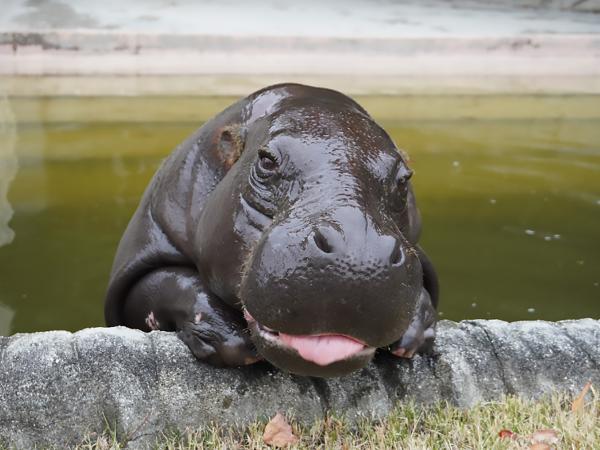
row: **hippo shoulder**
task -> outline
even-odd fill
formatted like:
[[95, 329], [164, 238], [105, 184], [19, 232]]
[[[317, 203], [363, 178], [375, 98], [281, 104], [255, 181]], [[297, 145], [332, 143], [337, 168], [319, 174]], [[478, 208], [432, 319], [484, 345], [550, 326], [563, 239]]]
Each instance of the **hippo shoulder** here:
[[206, 198], [227, 172], [235, 160], [239, 140], [236, 135], [247, 99], [243, 99], [228, 108], [201, 127], [176, 148], [160, 165], [146, 189], [139, 204], [120, 241], [111, 271], [105, 302], [105, 315], [108, 326], [119, 324], [121, 307], [127, 293], [136, 282], [155, 269], [166, 266], [192, 266], [193, 246], [189, 245], [190, 229], [200, 215]]

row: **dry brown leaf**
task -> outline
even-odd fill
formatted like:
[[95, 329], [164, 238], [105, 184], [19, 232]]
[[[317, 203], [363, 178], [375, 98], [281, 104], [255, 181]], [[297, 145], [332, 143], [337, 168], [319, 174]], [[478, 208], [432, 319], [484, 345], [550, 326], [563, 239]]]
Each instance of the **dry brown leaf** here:
[[552, 447], [549, 445], [545, 443], [537, 443], [530, 445], [528, 448], [528, 450], [552, 450]]
[[506, 429], [502, 429], [498, 434], [499, 438], [502, 439], [518, 439], [518, 435], [510, 430]]
[[96, 448], [99, 450], [109, 450], [113, 447], [106, 437], [104, 436], [100, 436], [96, 442]]
[[278, 447], [284, 447], [298, 442], [298, 437], [293, 434], [291, 427], [282, 414], [278, 413], [267, 423], [263, 436], [263, 439], [266, 444]]
[[585, 397], [592, 385], [591, 381], [588, 381], [582, 390], [576, 398], [572, 403], [571, 407], [571, 411], [574, 412], [579, 411], [583, 409]]
[[549, 429], [543, 429], [535, 432], [531, 435], [530, 439], [531, 443], [539, 443], [554, 444], [558, 443], [559, 439], [558, 434], [555, 430]]

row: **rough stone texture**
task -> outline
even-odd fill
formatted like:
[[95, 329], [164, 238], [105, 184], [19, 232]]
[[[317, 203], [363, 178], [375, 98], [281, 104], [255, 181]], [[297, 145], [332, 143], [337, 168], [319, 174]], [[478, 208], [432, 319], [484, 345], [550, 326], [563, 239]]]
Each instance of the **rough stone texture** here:
[[258, 418], [272, 417], [277, 411], [283, 411], [303, 422], [321, 418], [328, 410], [352, 418], [384, 416], [397, 401], [412, 399], [425, 405], [444, 400], [463, 407], [511, 394], [535, 398], [554, 391], [578, 392], [588, 380], [600, 385], [600, 320], [582, 319], [554, 323], [538, 321], [509, 323], [495, 320], [486, 321], [440, 322], [436, 344], [432, 353], [406, 361], [381, 353], [367, 368], [345, 377], [325, 380], [285, 374], [265, 363], [238, 369], [217, 369], [197, 361], [174, 334], [162, 332], [145, 333], [121, 327], [88, 329], [73, 333], [58, 331], [0, 337], [0, 443], [21, 448], [52, 445], [61, 446], [79, 442], [90, 432], [102, 432], [107, 425], [132, 447], [144, 447], [162, 431], [195, 427], [213, 422], [240, 426]]

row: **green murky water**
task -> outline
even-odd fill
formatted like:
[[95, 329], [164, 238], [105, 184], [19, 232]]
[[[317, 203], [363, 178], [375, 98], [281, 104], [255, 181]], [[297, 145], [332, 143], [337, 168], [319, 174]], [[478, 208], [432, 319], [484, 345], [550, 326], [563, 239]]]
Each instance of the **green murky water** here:
[[[504, 111], [516, 110], [515, 114], [491, 114], [482, 121], [467, 117], [414, 117], [402, 112], [396, 117], [381, 113], [385, 126], [397, 143], [409, 152], [415, 172], [414, 182], [424, 221], [423, 245], [438, 268], [442, 288], [441, 317], [458, 320], [468, 318], [531, 319], [600, 318], [600, 114], [578, 118], [578, 103], [564, 103], [560, 98], [552, 100], [564, 116], [529, 119], [518, 98], [503, 102]], [[15, 212], [10, 225], [16, 234], [12, 243], [0, 247], [0, 334], [53, 329], [73, 330], [103, 324], [103, 296], [116, 245], [147, 183], [162, 158], [200, 124], [180, 115], [168, 120], [150, 121], [149, 114], [162, 118], [159, 99], [154, 101], [155, 111], [144, 110], [142, 119], [135, 112], [135, 105], [115, 123], [102, 117], [67, 120], [63, 117], [40, 114], [38, 122], [26, 114], [29, 109], [44, 110], [44, 100], [27, 100], [27, 104], [16, 102], [18, 172], [10, 185], [9, 200]], [[216, 113], [228, 100], [213, 102], [202, 117]], [[164, 99], [164, 110], [172, 109], [171, 100]], [[494, 109], [480, 99], [478, 108]]]

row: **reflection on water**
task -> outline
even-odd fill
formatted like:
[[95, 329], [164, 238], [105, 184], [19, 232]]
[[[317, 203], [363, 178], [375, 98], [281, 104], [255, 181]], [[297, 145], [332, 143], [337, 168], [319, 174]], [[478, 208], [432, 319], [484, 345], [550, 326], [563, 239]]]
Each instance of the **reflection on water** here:
[[14, 316], [14, 312], [11, 308], [0, 303], [0, 336], [6, 336], [11, 334], [11, 323]]
[[14, 237], [14, 232], [8, 225], [13, 214], [13, 210], [8, 200], [8, 191], [11, 183], [16, 175], [18, 164], [16, 150], [16, 125], [14, 115], [10, 107], [10, 104], [6, 97], [0, 95], [0, 246], [10, 243]]
[[[442, 288], [441, 309], [444, 318], [551, 319], [600, 317], [600, 120], [416, 120], [384, 123], [395, 141], [410, 153], [417, 196], [424, 220], [423, 245], [439, 270]], [[10, 226], [17, 232], [13, 243], [0, 248], [0, 296], [15, 313], [10, 332], [52, 329], [75, 329], [103, 324], [103, 297], [116, 245], [146, 185], [162, 158], [198, 126], [190, 123], [89, 123], [20, 124], [17, 147], [21, 167], [9, 194], [15, 213]], [[8, 315], [0, 310], [0, 320]]]

